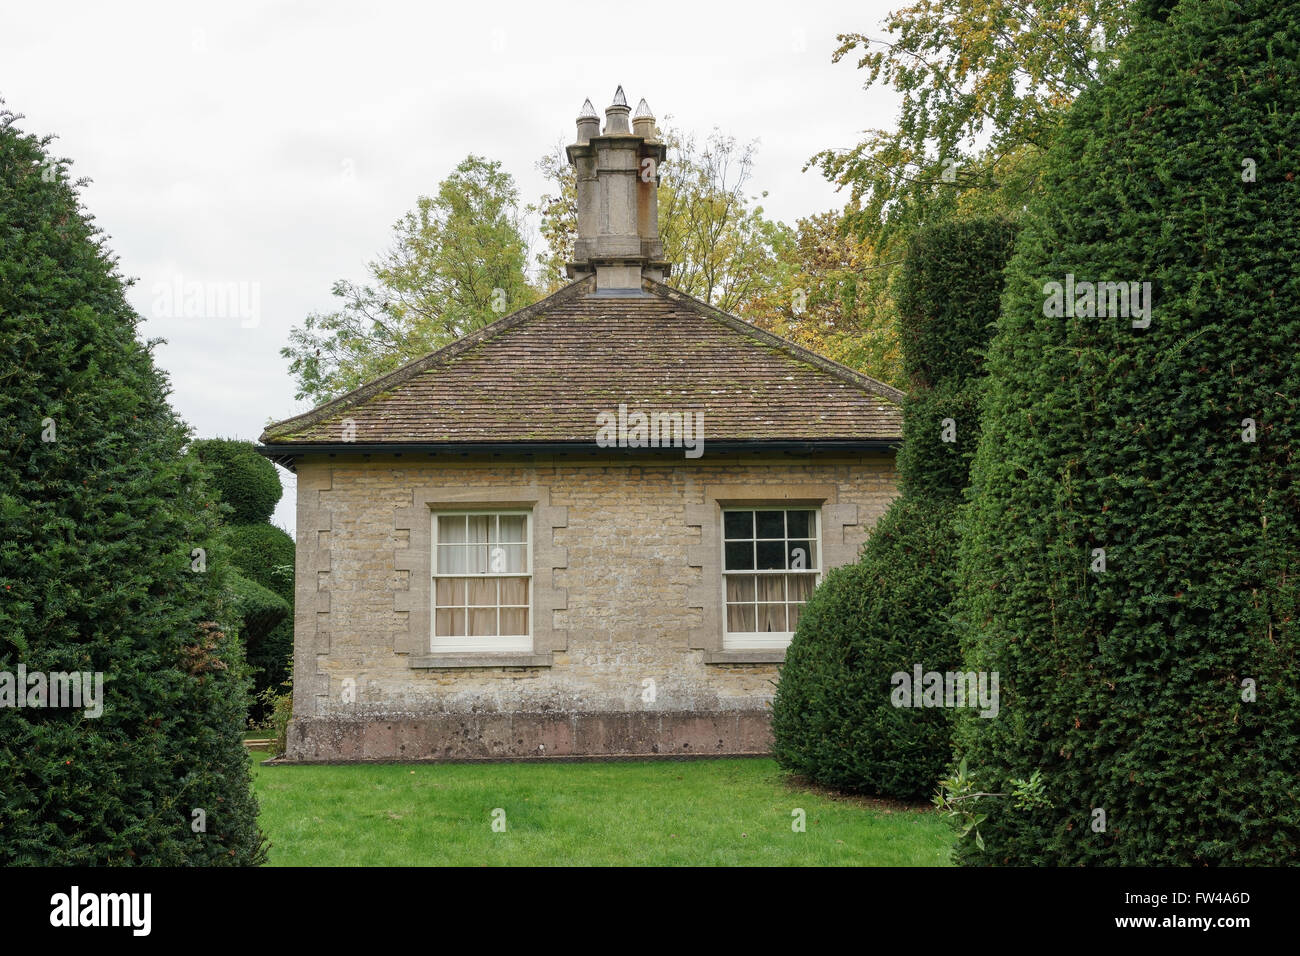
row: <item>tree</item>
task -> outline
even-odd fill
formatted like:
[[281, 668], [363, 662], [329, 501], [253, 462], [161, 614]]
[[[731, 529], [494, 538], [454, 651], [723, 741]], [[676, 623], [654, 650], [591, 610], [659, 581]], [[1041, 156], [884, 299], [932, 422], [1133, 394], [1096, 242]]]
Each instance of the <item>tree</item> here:
[[[668, 148], [666, 161], [660, 166], [661, 183], [658, 192], [658, 221], [666, 258], [674, 264], [667, 284], [725, 311], [743, 315], [748, 304], [772, 293], [782, 269], [780, 251], [793, 240], [789, 227], [766, 218], [758, 197], [745, 194], [754, 169], [755, 143], [742, 145], [715, 129], [700, 146], [694, 137], [670, 127], [662, 136]], [[537, 167], [554, 188], [530, 209], [541, 214], [545, 249], [535, 257], [547, 288], [553, 290], [567, 282], [562, 265], [571, 260], [577, 227], [575, 171], [559, 149], [539, 160]]]
[[659, 225], [666, 258], [674, 264], [668, 283], [683, 292], [729, 313], [744, 314], [746, 304], [770, 291], [779, 268], [778, 250], [791, 240], [791, 230], [783, 224], [766, 218], [760, 200], [767, 195], [747, 196], [745, 191], [752, 176], [756, 143], [741, 145], [715, 128], [700, 146], [693, 135], [669, 129], [664, 138], [669, 151], [661, 169], [661, 183], [658, 191]]
[[[1010, 267], [998, 329], [987, 358], [989, 388], [960, 545], [961, 617], [966, 668], [1000, 673], [1001, 715], [997, 720], [964, 719], [955, 738], [975, 793], [995, 794], [966, 801], [973, 819], [985, 818], [958, 847], [967, 863], [1169, 865], [1295, 863], [1300, 814], [1294, 790], [1300, 742], [1300, 355], [1299, 277], [1300, 165], [1300, 1], [1204, 0], [1175, 6], [1167, 21], [1142, 23], [1108, 82], [1081, 95], [1046, 159], [1042, 192], [1032, 206]], [[1038, 773], [1044, 802], [1022, 807], [1003, 796]]]
[[393, 225], [394, 243], [384, 255], [369, 264], [371, 283], [360, 285], [342, 279], [334, 284], [333, 294], [344, 302], [335, 312], [312, 314], [290, 333], [289, 345], [280, 350], [297, 382], [297, 398], [323, 403], [536, 300], [537, 294], [526, 278], [527, 253], [516, 185], [499, 163], [470, 154], [440, 185], [435, 197], [420, 196], [415, 207]]
[[872, 281], [874, 254], [870, 243], [847, 232], [843, 213], [829, 211], [799, 220], [792, 241], [781, 243], [777, 249], [778, 262], [766, 293], [742, 305], [741, 315], [760, 327], [879, 380], [900, 387], [905, 385], [893, 306], [882, 283]]
[[904, 405], [904, 444], [899, 456], [900, 494], [871, 534], [857, 564], [832, 570], [810, 598], [789, 648], [773, 705], [774, 754], [783, 767], [826, 785], [902, 798], [915, 798], [933, 790], [950, 758], [950, 710], [910, 705], [921, 690], [908, 684], [907, 705], [899, 705], [900, 675], [913, 682], [918, 665], [924, 674], [955, 672], [960, 659], [959, 640], [948, 613], [954, 593], [955, 516], [979, 432], [977, 400], [982, 352], [998, 307], [1002, 271], [1009, 256], [1015, 229], [1004, 220], [944, 222], [917, 232], [910, 244], [900, 280], [899, 304], [906, 371], [911, 388]]
[[[80, 201], [81, 181], [68, 180], [68, 162], [48, 155], [49, 140], [20, 132], [15, 114], [0, 111], [0, 353], [7, 357], [0, 374], [0, 696], [0, 856], [5, 865], [191, 865], [256, 864], [266, 857], [241, 736], [247, 673], [228, 604], [215, 505], [198, 466], [181, 454], [188, 432], [167, 404], [167, 382], [152, 361], [153, 342], [141, 343], [117, 265]], [[51, 697], [58, 686], [86, 690], [99, 701], [58, 699]]]
[[852, 230], [882, 245], [894, 227], [907, 229], [950, 213], [966, 191], [996, 191], [1010, 187], [1009, 206], [1018, 206], [1035, 187], [1037, 162], [1074, 98], [1100, 81], [1130, 26], [1129, 0], [1052, 0], [1031, 4], [1010, 0], [919, 0], [888, 15], [884, 25], [892, 41], [854, 32], [839, 35], [833, 62], [861, 50], [857, 66], [866, 72], [865, 88], [884, 83], [902, 95], [899, 117], [895, 128], [867, 130], [867, 138], [849, 150], [824, 150], [811, 158], [827, 178], [851, 190]]
[[566, 263], [573, 260], [575, 240], [577, 236], [577, 196], [576, 173], [569, 163], [563, 146], [557, 146], [555, 150], [540, 159], [535, 165], [546, 181], [552, 184], [553, 191], [543, 195], [538, 203], [528, 205], [528, 212], [540, 216], [540, 232], [544, 247], [534, 256], [539, 271], [539, 281], [546, 294], [553, 293], [570, 281], [565, 270]]

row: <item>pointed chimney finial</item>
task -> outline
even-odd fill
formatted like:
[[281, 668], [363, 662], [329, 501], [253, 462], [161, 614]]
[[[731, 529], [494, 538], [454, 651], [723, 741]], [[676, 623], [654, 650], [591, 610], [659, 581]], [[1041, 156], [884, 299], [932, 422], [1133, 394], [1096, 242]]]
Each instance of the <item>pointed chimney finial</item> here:
[[606, 119], [605, 134], [629, 134], [628, 118], [630, 111], [621, 84], [616, 91], [614, 101], [606, 110]]
[[655, 138], [655, 119], [645, 99], [642, 97], [632, 121], [633, 133], [650, 141]]
[[600, 119], [588, 97], [584, 102], [580, 113], [577, 118], [577, 140], [580, 144], [589, 142], [591, 136], [598, 136], [600, 131]]

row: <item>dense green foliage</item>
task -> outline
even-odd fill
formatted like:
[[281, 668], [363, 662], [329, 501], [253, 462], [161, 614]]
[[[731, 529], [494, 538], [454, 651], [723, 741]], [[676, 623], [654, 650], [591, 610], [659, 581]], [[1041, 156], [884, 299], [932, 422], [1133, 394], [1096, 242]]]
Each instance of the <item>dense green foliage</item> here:
[[[181, 454], [188, 433], [166, 402], [166, 383], [135, 331], [138, 318], [124, 298], [125, 283], [67, 177], [66, 163], [46, 154], [47, 141], [20, 132], [13, 114], [0, 112], [0, 522], [0, 673], [99, 672], [102, 676], [102, 714], [71, 707], [0, 706], [0, 863], [58, 865], [171, 864], [250, 864], [264, 855], [241, 735], [246, 672], [238, 640], [220, 623], [229, 619], [222, 573], [194, 571], [194, 549], [214, 546], [219, 512], [198, 468]], [[205, 825], [199, 833], [195, 809], [205, 812]]]
[[290, 612], [290, 605], [279, 595], [237, 571], [231, 571], [230, 582], [232, 606], [243, 623], [241, 633], [249, 645], [256, 645], [261, 638], [286, 619]]
[[190, 450], [206, 467], [210, 475], [210, 483], [218, 492], [222, 500], [233, 509], [226, 520], [236, 525], [269, 521], [282, 494], [282, 487], [274, 466], [269, 460], [257, 453], [252, 443], [235, 439], [199, 439], [191, 443]]
[[292, 567], [295, 562], [295, 545], [291, 536], [282, 529], [267, 522], [233, 525], [228, 529], [226, 540], [231, 550], [231, 560], [248, 578], [273, 591], [286, 600], [292, 601], [294, 584], [292, 575], [277, 573], [277, 568]]
[[[1001, 715], [997, 720], [962, 719], [955, 738], [977, 790], [1002, 794], [1039, 769], [1049, 805], [1021, 810], [1005, 799], [983, 799], [982, 848], [971, 839], [959, 851], [967, 863], [1173, 865], [1295, 863], [1300, 827], [1295, 768], [1300, 765], [1300, 629], [1297, 624], [1300, 564], [1300, 193], [1300, 1], [1204, 0], [1176, 6], [1165, 22], [1138, 29], [1111, 82], [1079, 99], [1048, 158], [1043, 199], [1032, 207], [1008, 274], [1003, 310], [988, 358], [988, 394], [960, 550], [965, 666], [1001, 672]], [[1148, 327], [1135, 327], [1131, 317], [1061, 315], [1045, 303], [1049, 286], [1069, 275], [1088, 281], [1151, 282], [1155, 298]]]
[[917, 663], [926, 671], [955, 671], [960, 658], [958, 639], [947, 614], [953, 592], [954, 512], [977, 440], [979, 354], [997, 314], [1002, 269], [1010, 253], [1014, 227], [995, 219], [945, 222], [917, 234], [910, 247], [899, 294], [904, 362], [912, 377], [912, 390], [904, 404], [904, 444], [898, 460], [902, 494], [876, 527], [857, 565], [831, 571], [809, 601], [788, 652], [773, 708], [774, 754], [785, 767], [828, 785], [906, 798], [922, 796], [934, 787], [950, 757], [950, 713], [942, 708], [899, 708], [891, 700], [891, 677], [898, 672], [911, 676]]
[[253, 670], [253, 695], [249, 715], [256, 721], [265, 717], [264, 691], [277, 686], [289, 676], [293, 645], [293, 621], [295, 544], [289, 534], [268, 521], [283, 492], [274, 464], [257, 452], [255, 443], [234, 439], [206, 439], [192, 442], [191, 453], [203, 463], [224, 501], [235, 506], [223, 539], [229, 549], [229, 562], [238, 571], [233, 589], [234, 607], [242, 620], [241, 631], [247, 660]]
[[783, 668], [773, 712], [774, 754], [784, 767], [824, 785], [903, 798], [917, 798], [932, 790], [948, 760], [948, 714], [940, 708], [906, 709], [890, 705], [892, 673], [911, 673], [915, 662], [940, 671], [955, 668], [959, 655], [946, 619], [937, 610], [938, 596], [949, 594], [951, 530], [943, 513], [928, 500], [901, 497], [883, 517], [858, 563], [831, 570], [807, 603]]
[[[1014, 228], [999, 218], [948, 220], [916, 233], [910, 241], [896, 293], [903, 350], [903, 369], [914, 392], [946, 383], [964, 383], [978, 375], [983, 351], [998, 313], [1002, 285], [996, 273], [1008, 259]], [[919, 490], [937, 490], [936, 486], [926, 483]]]

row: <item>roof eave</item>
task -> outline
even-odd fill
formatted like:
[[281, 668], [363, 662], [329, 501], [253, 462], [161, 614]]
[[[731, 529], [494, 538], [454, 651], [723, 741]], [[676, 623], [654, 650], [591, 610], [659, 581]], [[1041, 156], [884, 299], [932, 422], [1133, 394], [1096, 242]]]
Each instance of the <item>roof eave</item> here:
[[[256, 446], [259, 453], [292, 471], [298, 458], [317, 455], [330, 456], [438, 456], [474, 457], [497, 456], [568, 455], [588, 457], [607, 457], [620, 454], [637, 457], [682, 457], [685, 448], [607, 448], [592, 442], [539, 441], [535, 442], [459, 442], [267, 443]], [[896, 451], [901, 444], [901, 436], [863, 439], [759, 439], [704, 442], [704, 449], [711, 455], [725, 454], [730, 455], [775, 453], [804, 455], [813, 454], [879, 452]]]

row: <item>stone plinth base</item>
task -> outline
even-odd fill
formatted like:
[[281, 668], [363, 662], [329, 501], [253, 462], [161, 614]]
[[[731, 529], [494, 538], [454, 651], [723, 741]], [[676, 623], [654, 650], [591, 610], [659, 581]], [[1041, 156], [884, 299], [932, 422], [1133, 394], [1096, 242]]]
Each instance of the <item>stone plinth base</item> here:
[[709, 712], [524, 713], [468, 715], [454, 714], [386, 716], [294, 718], [288, 729], [287, 762], [318, 762], [510, 759], [566, 757], [705, 756], [761, 755], [771, 751], [770, 710]]

